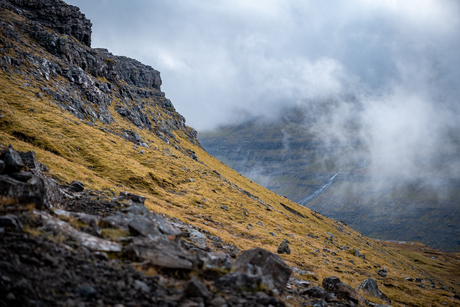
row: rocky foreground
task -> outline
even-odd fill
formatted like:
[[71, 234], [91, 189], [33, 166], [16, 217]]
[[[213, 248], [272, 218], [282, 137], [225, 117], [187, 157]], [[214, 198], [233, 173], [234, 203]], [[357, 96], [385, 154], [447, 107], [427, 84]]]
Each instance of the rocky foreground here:
[[[310, 282], [291, 276], [293, 271], [302, 276], [302, 269], [288, 267], [279, 256], [261, 248], [250, 249], [241, 253], [237, 248], [206, 231], [178, 220], [150, 212], [144, 205], [144, 197], [114, 190], [96, 191], [85, 190], [81, 182], [75, 181], [68, 185], [60, 185], [54, 180], [46, 176], [47, 167], [38, 162], [34, 152], [16, 152], [11, 146], [2, 151], [0, 158], [0, 192], [2, 196], [0, 204], [0, 306], [237, 306], [285, 306], [285, 300], [304, 306], [379, 306], [368, 302], [353, 288], [334, 277], [325, 278], [322, 282], [322, 287], [310, 285]], [[389, 303], [388, 298], [379, 291], [374, 280], [369, 277], [358, 287]]]

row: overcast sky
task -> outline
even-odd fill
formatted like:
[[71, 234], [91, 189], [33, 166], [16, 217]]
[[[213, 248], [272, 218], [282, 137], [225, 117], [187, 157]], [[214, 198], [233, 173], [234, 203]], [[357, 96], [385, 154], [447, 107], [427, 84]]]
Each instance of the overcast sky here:
[[79, 6], [93, 24], [93, 47], [103, 47], [115, 54], [129, 56], [153, 67], [161, 72], [163, 83], [162, 89], [191, 126], [199, 130], [213, 127], [240, 118], [244, 114], [276, 113], [281, 106], [298, 104], [309, 99], [322, 99], [352, 92], [375, 96], [386, 95], [396, 87], [409, 95], [418, 91], [432, 91], [449, 99], [459, 94], [460, 66], [460, 2], [456, 0], [332, 0], [328, 1], [274, 0], [131, 0], [67, 0], [69, 4]]

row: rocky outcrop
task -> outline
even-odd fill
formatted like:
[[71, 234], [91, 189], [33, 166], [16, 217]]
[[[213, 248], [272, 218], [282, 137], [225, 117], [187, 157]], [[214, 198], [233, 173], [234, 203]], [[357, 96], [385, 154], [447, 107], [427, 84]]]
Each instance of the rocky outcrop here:
[[362, 290], [371, 295], [389, 303], [391, 303], [391, 300], [383, 293], [378, 289], [378, 286], [375, 280], [371, 278], [368, 278], [362, 282], [356, 289], [357, 290]]
[[[27, 1], [17, 0], [1, 1], [0, 14], [7, 16], [18, 13], [22, 18], [12, 19], [5, 22], [0, 22], [0, 58], [0, 69], [12, 74], [18, 73], [40, 84], [47, 83], [36, 90], [37, 98], [41, 99], [46, 95], [58, 106], [90, 125], [99, 120], [104, 124], [114, 123], [114, 116], [108, 109], [116, 99], [115, 111], [139, 128], [148, 130], [168, 144], [176, 143], [176, 137], [173, 131], [182, 131], [192, 143], [198, 144], [195, 130], [185, 125], [185, 119], [177, 113], [171, 102], [161, 90], [162, 79], [159, 72], [151, 67], [124, 56], [116, 56], [105, 49], [90, 49], [91, 24], [78, 9], [59, 0], [48, 1], [42, 0]], [[20, 46], [25, 46], [38, 52], [24, 51]], [[159, 107], [162, 112], [152, 112], [152, 107]], [[67, 82], [54, 80], [59, 76], [63, 77]], [[50, 54], [45, 56], [41, 48]], [[14, 49], [14, 57], [8, 50]], [[7, 17], [1, 17], [6, 21]]]
[[37, 0], [5, 0], [7, 1], [2, 1], [1, 6], [10, 10], [15, 11], [18, 15], [23, 15], [30, 19], [40, 23], [49, 28], [53, 29], [59, 33], [73, 36], [79, 41], [89, 47], [91, 46], [92, 23], [81, 13], [79, 8], [75, 6], [66, 4], [64, 1], [58, 0], [43, 1]]

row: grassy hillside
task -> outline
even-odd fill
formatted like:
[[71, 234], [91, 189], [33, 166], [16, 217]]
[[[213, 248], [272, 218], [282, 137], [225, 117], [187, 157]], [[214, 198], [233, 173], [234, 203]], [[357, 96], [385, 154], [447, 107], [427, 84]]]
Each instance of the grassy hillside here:
[[[97, 190], [112, 189], [131, 192], [145, 196], [148, 208], [202, 228], [243, 250], [259, 246], [273, 252], [284, 239], [290, 240], [292, 253], [283, 257], [287, 264], [312, 272], [300, 277], [318, 283], [325, 277], [334, 275], [354, 287], [368, 277], [376, 279], [381, 290], [390, 297], [395, 306], [426, 306], [441, 305], [444, 301], [450, 306], [460, 306], [452, 291], [460, 291], [460, 255], [446, 255], [427, 249], [416, 249], [412, 243], [393, 246], [388, 243], [369, 239], [340, 222], [322, 216], [264, 188], [231, 169], [204, 151], [187, 133], [187, 128], [170, 131], [174, 136], [169, 144], [152, 130], [139, 128], [116, 111], [115, 107], [124, 101], [114, 93], [127, 84], [122, 80], [117, 82], [99, 81], [111, 84], [113, 89], [108, 110], [114, 121], [106, 124], [99, 119], [90, 124], [59, 107], [52, 95], [42, 91], [43, 87], [55, 89], [69, 85], [69, 80], [59, 75], [46, 77], [30, 74], [35, 64], [20, 56], [28, 53], [61, 64], [63, 59], [49, 53], [35, 41], [22, 33], [20, 38], [6, 37], [4, 28], [0, 36], [4, 53], [12, 59], [22, 59], [20, 66], [6, 63], [0, 74], [0, 145], [12, 144], [16, 150], [25, 151], [34, 150], [37, 156], [50, 170], [50, 176], [63, 183], [79, 180], [89, 189]], [[163, 121], [176, 120], [179, 116], [173, 108], [161, 106], [161, 98], [149, 97], [130, 101], [133, 105], [142, 104], [143, 108]], [[2, 9], [0, 16], [2, 20], [11, 22], [16, 28], [25, 18]], [[127, 131], [136, 132], [149, 147], [139, 147], [122, 136]], [[389, 271], [386, 278], [380, 277], [376, 272], [383, 267]], [[422, 278], [422, 283], [407, 281], [405, 277]], [[365, 255], [365, 259], [355, 256], [354, 249]], [[191, 150], [196, 153], [197, 159], [190, 157]], [[442, 256], [431, 259], [432, 252]], [[149, 114], [150, 121], [156, 120]]]

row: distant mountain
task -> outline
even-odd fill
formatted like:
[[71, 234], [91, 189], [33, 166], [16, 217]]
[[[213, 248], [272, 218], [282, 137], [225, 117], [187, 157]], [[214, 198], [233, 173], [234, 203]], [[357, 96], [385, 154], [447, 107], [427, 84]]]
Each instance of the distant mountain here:
[[367, 236], [382, 239], [405, 240], [416, 240], [449, 251], [460, 251], [460, 179], [445, 174], [444, 170], [459, 162], [458, 155], [452, 154], [448, 155], [441, 149], [436, 172], [408, 178], [396, 173], [383, 173], [373, 168], [371, 155], [367, 153], [366, 145], [357, 138], [349, 140], [346, 144], [326, 142], [309, 129], [309, 125], [304, 120], [304, 115], [296, 109], [285, 113], [280, 120], [272, 121], [257, 119], [238, 125], [222, 127], [213, 131], [199, 132], [199, 140], [206, 150], [227, 165], [270, 190], [332, 218], [344, 221], [353, 228]]

